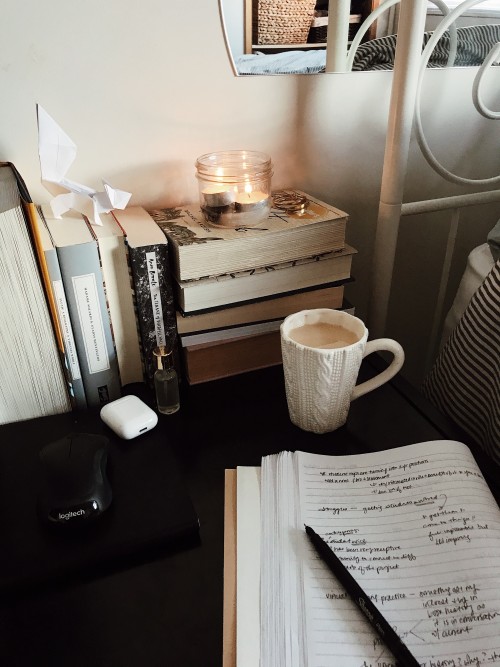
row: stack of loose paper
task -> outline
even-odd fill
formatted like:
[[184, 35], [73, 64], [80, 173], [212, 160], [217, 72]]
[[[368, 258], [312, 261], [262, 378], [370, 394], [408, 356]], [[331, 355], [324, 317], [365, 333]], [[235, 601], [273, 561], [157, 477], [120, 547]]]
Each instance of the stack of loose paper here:
[[[237, 537], [237, 593], [237, 667], [368, 667], [395, 665], [393, 657], [352, 600], [317, 555], [304, 532], [304, 524], [310, 525], [324, 538], [424, 667], [460, 665], [500, 665], [500, 511], [468, 447], [452, 441], [433, 441], [382, 452], [351, 456], [330, 456], [285, 452], [263, 458], [260, 481], [254, 469], [238, 468]], [[260, 516], [260, 528], [255, 521], [256, 511]], [[260, 588], [259, 600], [251, 591]]]

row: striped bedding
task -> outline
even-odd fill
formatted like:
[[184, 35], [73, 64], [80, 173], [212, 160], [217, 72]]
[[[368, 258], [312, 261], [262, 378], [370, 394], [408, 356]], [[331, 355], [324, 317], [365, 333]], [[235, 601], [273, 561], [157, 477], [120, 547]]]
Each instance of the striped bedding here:
[[[453, 66], [476, 66], [481, 65], [493, 45], [500, 41], [500, 24], [489, 24], [457, 28], [457, 55]], [[383, 70], [393, 69], [396, 44], [396, 34], [385, 37], [379, 38], [363, 43], [357, 49], [353, 63], [352, 71]], [[438, 42], [432, 53], [428, 63], [429, 67], [439, 68], [447, 66], [450, 43], [449, 31], [446, 31]], [[428, 31], [423, 37], [423, 48], [427, 44], [433, 33]]]
[[470, 302], [440, 353], [431, 371], [423, 383], [422, 392], [432, 403], [464, 429], [496, 462], [500, 464], [500, 260], [497, 260], [492, 269], [472, 297]]
[[[271, 54], [258, 53], [242, 55], [235, 59], [235, 66], [240, 75], [310, 74], [324, 72], [326, 59], [326, 49], [314, 49], [307, 51], [300, 50]], [[480, 65], [494, 44], [500, 41], [500, 24], [498, 25], [481, 25], [457, 28], [457, 37], [458, 45], [455, 66], [473, 66]], [[396, 45], [396, 34], [362, 43], [357, 49], [352, 67], [353, 71], [393, 70]], [[449, 35], [447, 31], [438, 43], [428, 63], [428, 67], [444, 67], [447, 63], [449, 48]], [[427, 43], [433, 33], [429, 32], [424, 34], [423, 45]]]

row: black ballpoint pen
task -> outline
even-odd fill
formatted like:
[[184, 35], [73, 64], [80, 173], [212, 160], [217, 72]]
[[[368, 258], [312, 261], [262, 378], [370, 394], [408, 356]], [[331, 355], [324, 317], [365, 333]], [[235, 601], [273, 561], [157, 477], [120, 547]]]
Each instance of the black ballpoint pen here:
[[415, 658], [404, 643], [356, 581], [347, 569], [329, 546], [311, 527], [306, 525], [305, 530], [317, 552], [357, 605], [394, 655], [400, 667], [420, 667], [420, 663]]

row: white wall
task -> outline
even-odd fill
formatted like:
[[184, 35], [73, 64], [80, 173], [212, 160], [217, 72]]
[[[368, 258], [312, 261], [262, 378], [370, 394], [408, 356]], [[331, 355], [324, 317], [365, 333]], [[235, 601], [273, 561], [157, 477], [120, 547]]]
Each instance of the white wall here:
[[[40, 183], [35, 106], [38, 101], [78, 144], [78, 156], [68, 177], [96, 187], [104, 176], [115, 186], [133, 192], [132, 204], [171, 205], [196, 201], [195, 157], [208, 151], [236, 148], [263, 150], [272, 156], [275, 167], [274, 187], [297, 186], [350, 212], [348, 241], [358, 249], [353, 271], [357, 282], [347, 290], [360, 315], [365, 316], [369, 291], [371, 252], [376, 219], [392, 73], [385, 72], [299, 76], [237, 78], [233, 74], [225, 48], [216, 0], [119, 2], [95, 0], [78, 3], [67, 0], [3, 0], [0, 30], [0, 89], [3, 95], [0, 110], [0, 158], [13, 161], [22, 173], [35, 201], [46, 202], [50, 196]], [[469, 173], [495, 174], [499, 170], [499, 136], [489, 131], [489, 124], [478, 120], [465, 87], [471, 84], [472, 72], [431, 73], [426, 91], [425, 120], [433, 141], [446, 161]], [[431, 289], [432, 276], [422, 266], [440, 266], [433, 252], [442, 235], [441, 228], [427, 226], [417, 242], [423, 258], [418, 258], [414, 231], [408, 232], [405, 225], [398, 261], [395, 296], [391, 306], [390, 332], [395, 330], [410, 353], [409, 376], [419, 368], [419, 344], [425, 334], [426, 304], [419, 303], [422, 289]], [[456, 192], [435, 176], [425, 176], [427, 169], [416, 148], [412, 146], [407, 199]], [[464, 242], [468, 249], [481, 240], [489, 223], [482, 220]], [[403, 327], [403, 322], [413, 322], [414, 302], [419, 302], [417, 329]], [[491, 88], [498, 91], [498, 71], [492, 74]], [[498, 94], [494, 93], [491, 102], [500, 107]]]

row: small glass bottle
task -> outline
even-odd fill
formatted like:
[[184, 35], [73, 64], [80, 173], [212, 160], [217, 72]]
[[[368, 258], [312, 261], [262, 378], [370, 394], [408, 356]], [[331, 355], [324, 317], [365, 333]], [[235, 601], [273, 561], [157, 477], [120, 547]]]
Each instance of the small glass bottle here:
[[172, 414], [178, 411], [180, 406], [178, 378], [176, 370], [173, 366], [172, 353], [167, 347], [162, 345], [154, 349], [153, 353], [157, 360], [157, 369], [154, 375], [154, 382], [158, 411], [163, 414]]

